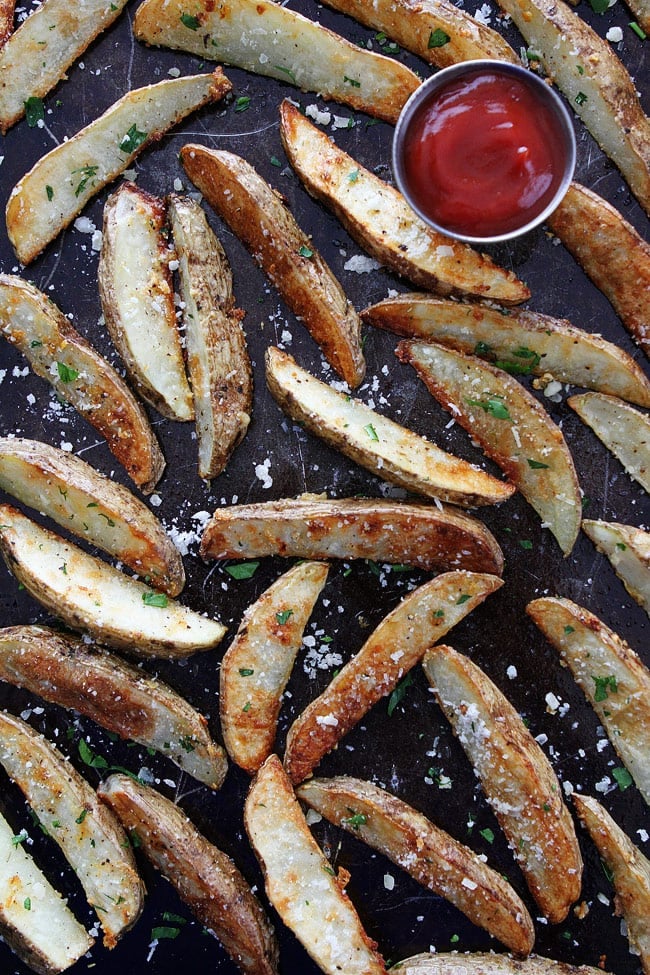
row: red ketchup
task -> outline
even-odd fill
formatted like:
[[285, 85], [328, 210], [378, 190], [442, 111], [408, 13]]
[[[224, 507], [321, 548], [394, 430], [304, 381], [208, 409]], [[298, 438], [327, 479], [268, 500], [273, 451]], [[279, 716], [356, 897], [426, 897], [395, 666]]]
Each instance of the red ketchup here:
[[453, 79], [437, 91], [416, 110], [405, 135], [404, 148], [404, 177], [415, 206], [437, 224], [453, 232], [472, 237], [491, 237], [509, 233], [527, 224], [542, 212], [552, 199], [563, 179], [565, 156], [564, 143], [552, 110], [533, 89], [517, 77], [483, 68], [460, 79]]

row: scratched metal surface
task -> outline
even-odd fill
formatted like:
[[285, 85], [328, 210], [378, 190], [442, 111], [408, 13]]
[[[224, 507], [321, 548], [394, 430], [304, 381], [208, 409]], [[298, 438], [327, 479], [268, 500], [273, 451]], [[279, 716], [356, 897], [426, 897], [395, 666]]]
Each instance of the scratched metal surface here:
[[[523, 499], [516, 497], [501, 508], [480, 512], [506, 552], [505, 587], [451, 633], [450, 643], [475, 658], [510, 697], [545, 745], [562, 780], [593, 794], [619, 764], [596, 719], [554, 653], [523, 613], [527, 600], [548, 592], [568, 596], [596, 612], [649, 662], [647, 616], [629, 598], [607, 562], [583, 536], [567, 560]], [[209, 214], [231, 260], [237, 301], [246, 311], [245, 328], [254, 365], [255, 399], [252, 427], [224, 474], [207, 488], [196, 475], [196, 445], [190, 428], [151, 416], [168, 462], [155, 509], [167, 527], [192, 534], [198, 525], [192, 516], [225, 503], [267, 500], [309, 491], [326, 491], [336, 496], [384, 493], [385, 485], [285, 421], [264, 386], [262, 362], [266, 345], [280, 342], [319, 377], [332, 378], [315, 347], [235, 238]], [[481, 853], [511, 880], [536, 918], [538, 914], [466, 760], [417, 673], [401, 705], [389, 719], [384, 701], [321, 766], [322, 773], [349, 773], [379, 781]], [[408, 286], [382, 270], [359, 275], [345, 266], [360, 251], [332, 217], [311, 201], [285, 162], [278, 135], [277, 108], [283, 96], [299, 97], [302, 105], [324, 104], [285, 85], [228, 69], [237, 96], [250, 95], [249, 110], [236, 113], [233, 101], [193, 116], [136, 162], [138, 184], [155, 193], [168, 193], [184, 175], [176, 157], [188, 139], [241, 153], [282, 193], [359, 308]], [[118, 22], [98, 40], [46, 101], [45, 127], [15, 126], [0, 145], [0, 193], [2, 209], [12, 185], [39, 156], [89, 121], [129, 89], [167, 77], [170, 67], [190, 74], [200, 69], [195, 57], [143, 48], [131, 38], [132, 3]], [[314, 831], [336, 865], [351, 871], [349, 891], [368, 930], [391, 962], [423, 950], [500, 948], [451, 907], [355, 840], [323, 822]], [[163, 793], [176, 799], [208, 837], [232, 855], [251, 883], [261, 889], [261, 876], [242, 829], [242, 805], [249, 780], [233, 767], [221, 792], [214, 795], [144, 749], [110, 741], [96, 726], [16, 690], [1, 687], [0, 706], [30, 714], [30, 722], [52, 736], [95, 785], [102, 773], [83, 766], [77, 749], [81, 736], [110, 764], [149, 770]], [[299, 659], [282, 711], [279, 748], [293, 717], [326, 685], [337, 662], [348, 658], [400, 597], [426, 577], [358, 563], [335, 567], [307, 631], [311, 644]], [[228, 975], [236, 969], [215, 940], [205, 935], [170, 887], [141, 862], [149, 893], [141, 920], [112, 953], [97, 944], [74, 970], [99, 975], [168, 975], [182, 963]], [[561, 246], [542, 230], [498, 253], [530, 285], [534, 310], [567, 317], [583, 329], [600, 332], [643, 361], [610, 307]], [[0, 347], [0, 431], [66, 445], [103, 471], [126, 480], [102, 442], [69, 408], [59, 409], [50, 390], [5, 342]], [[113, 363], [117, 358], [101, 325], [96, 279], [97, 258], [87, 236], [70, 228], [28, 270], [19, 269], [0, 221], [0, 268], [23, 275], [46, 292]], [[580, 831], [586, 865], [583, 894], [589, 913], [553, 927], [537, 920], [537, 952], [574, 963], [603, 964], [620, 975], [639, 972], [613, 912], [612, 891], [595, 853]], [[481, 462], [480, 453], [432, 400], [410, 370], [395, 360], [391, 335], [366, 330], [368, 376], [358, 395], [377, 408], [470, 460]], [[544, 403], [566, 432], [591, 515], [648, 527], [648, 499], [566, 405], [566, 389], [559, 404]], [[234, 634], [244, 609], [286, 568], [279, 560], [265, 560], [252, 579], [235, 583], [220, 566], [204, 566], [190, 540], [184, 602], [220, 617]], [[94, 922], [71, 871], [33, 824], [15, 787], [1, 775], [0, 806], [16, 831], [28, 827], [34, 854], [88, 927]], [[578, 178], [612, 201], [646, 237], [649, 222], [586, 131], [578, 126]], [[149, 665], [208, 715], [218, 737], [218, 652], [210, 652], [180, 664]], [[388, 179], [391, 128], [331, 103], [332, 114], [353, 120], [333, 133], [338, 144]], [[647, 101], [648, 49], [628, 27], [630, 16], [620, 2], [600, 18], [582, 3], [578, 11], [602, 33], [619, 24], [624, 38], [618, 49]], [[647, 854], [650, 818], [636, 788], [613, 788], [600, 798]], [[49, 622], [49, 617], [0, 566], [0, 623]], [[371, 40], [374, 33], [307, 0], [300, 0], [299, 9], [354, 40]], [[283, 973], [318, 971], [292, 935], [277, 922]], [[0, 972], [26, 975], [27, 969], [0, 943]], [[178, 927], [178, 937], [151, 946], [151, 929], [164, 923]], [[84, 213], [100, 228], [106, 190]], [[552, 690], [562, 702], [561, 713], [548, 714], [544, 696]], [[442, 790], [428, 773], [433, 767], [450, 778], [451, 788]], [[514, 28], [499, 26], [517, 48], [522, 44]], [[429, 69], [402, 53], [400, 57], [426, 75]], [[187, 921], [164, 921], [167, 912]], [[493, 829], [492, 844], [480, 832]]]

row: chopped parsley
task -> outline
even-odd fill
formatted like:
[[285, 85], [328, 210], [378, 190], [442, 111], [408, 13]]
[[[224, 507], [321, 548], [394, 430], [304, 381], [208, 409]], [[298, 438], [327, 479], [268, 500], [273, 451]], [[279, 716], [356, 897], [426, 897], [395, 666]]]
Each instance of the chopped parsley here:
[[396, 708], [403, 700], [409, 687], [414, 683], [415, 678], [412, 672], [409, 672], [403, 679], [394, 689], [390, 695], [387, 708], [389, 717], [392, 715]]
[[503, 360], [497, 360], [494, 365], [513, 375], [528, 375], [538, 366], [541, 360], [541, 356], [534, 351], [524, 346], [521, 346], [512, 351], [511, 355], [521, 361]]
[[42, 99], [38, 97], [33, 96], [24, 101], [25, 114], [26, 120], [29, 127], [33, 127], [37, 126], [38, 122], [44, 120], [44, 107]]
[[372, 441], [378, 442], [379, 438], [375, 428], [373, 424], [369, 423], [363, 428], [365, 432]]
[[54, 191], [52, 186], [48, 184], [45, 188], [46, 190], [46, 194], [48, 201], [52, 201], [54, 197]]
[[79, 376], [79, 372], [73, 368], [66, 365], [64, 362], [56, 362], [58, 375], [61, 381], [66, 384], [75, 381]]
[[462, 605], [468, 601], [471, 598], [470, 594], [464, 593], [459, 596], [459, 597], [456, 602], [456, 605]]
[[645, 32], [638, 23], [633, 21], [628, 24], [631, 29], [641, 40], [645, 40], [647, 36]]
[[608, 699], [609, 693], [617, 693], [618, 689], [617, 681], [615, 675], [609, 675], [604, 677], [592, 676], [595, 684], [594, 702], [601, 702]]
[[579, 90], [574, 100], [578, 106], [583, 106], [587, 101], [587, 95]]
[[142, 600], [146, 606], [161, 608], [166, 608], [168, 604], [168, 597], [163, 593], [149, 591], [142, 594]]
[[312, 249], [304, 245], [299, 248], [298, 252], [301, 257], [310, 258], [313, 256], [314, 252]]
[[620, 790], [625, 791], [628, 787], [632, 785], [633, 781], [632, 777], [627, 769], [623, 767], [617, 767], [612, 770], [612, 774]]
[[356, 831], [358, 831], [360, 827], [367, 823], [367, 816], [362, 813], [356, 813], [352, 810], [349, 810], [351, 814], [349, 817], [343, 818], [341, 822]]
[[567, 636], [568, 635], [572, 633], [576, 631], [574, 627], [570, 625], [566, 625], [564, 628], [564, 632]]
[[151, 935], [152, 941], [158, 941], [162, 939], [174, 939], [180, 934], [180, 928], [169, 926], [160, 926], [152, 928]]
[[355, 88], [361, 88], [361, 83], [357, 80], [351, 78], [345, 75], [344, 76], [343, 81], [351, 86]]
[[95, 754], [84, 739], [80, 739], [78, 746], [78, 750], [79, 756], [82, 762], [90, 768], [105, 769], [109, 768], [107, 760], [102, 756]]
[[276, 618], [277, 622], [281, 625], [285, 625], [294, 613], [293, 609], [289, 609], [276, 613]]
[[180, 17], [181, 23], [187, 28], [191, 30], [196, 31], [200, 27], [200, 23], [199, 19], [195, 16], [186, 13], [182, 13]]
[[480, 834], [488, 843], [492, 844], [494, 840], [495, 836], [493, 831], [490, 827], [480, 830]]
[[233, 579], [240, 580], [245, 580], [251, 578], [255, 573], [259, 566], [259, 561], [249, 561], [251, 562], [238, 563], [233, 565], [227, 566], [225, 570]]
[[275, 69], [288, 76], [293, 84], [297, 84], [296, 76], [292, 70], [288, 68], [281, 65], [274, 65]]
[[535, 470], [538, 469], [549, 469], [549, 465], [531, 458], [527, 458], [527, 462], [530, 468]]
[[254, 674], [254, 668], [243, 668], [243, 667], [238, 670], [240, 676], [244, 677], [248, 677]]
[[482, 409], [483, 411], [497, 419], [513, 421], [510, 415], [507, 407], [500, 397], [490, 397], [486, 400], [472, 400], [468, 399], [467, 403], [472, 406], [476, 406]]
[[97, 174], [99, 167], [98, 165], [88, 165], [72, 171], [74, 176], [76, 174], [81, 174], [80, 180], [75, 190], [75, 196], [80, 196], [85, 191], [88, 184]]
[[148, 133], [144, 131], [140, 131], [134, 122], [120, 142], [120, 150], [128, 154], [135, 152], [146, 140]]
[[450, 37], [442, 28], [437, 28], [431, 32], [427, 44], [428, 49], [432, 49], [444, 46], [450, 41]]
[[242, 112], [248, 109], [250, 105], [251, 101], [251, 96], [242, 96], [236, 99], [234, 108], [235, 112]]

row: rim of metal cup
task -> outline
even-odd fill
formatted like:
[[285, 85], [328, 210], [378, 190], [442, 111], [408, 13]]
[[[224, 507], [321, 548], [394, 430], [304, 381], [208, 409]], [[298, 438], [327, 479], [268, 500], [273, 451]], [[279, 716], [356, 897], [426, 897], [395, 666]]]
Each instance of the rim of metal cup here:
[[[422, 83], [408, 99], [399, 116], [394, 133], [392, 149], [392, 165], [394, 178], [398, 188], [414, 212], [429, 226], [448, 237], [472, 244], [487, 244], [498, 243], [519, 237], [541, 224], [557, 207], [566, 193], [573, 178], [576, 161], [576, 139], [570, 113], [558, 93], [540, 77], [528, 69], [513, 63], [488, 59], [476, 59], [457, 63], [442, 69]], [[468, 73], [477, 73], [484, 70], [516, 76], [535, 89], [552, 110], [558, 122], [566, 152], [566, 159], [563, 177], [554, 196], [540, 213], [517, 229], [491, 236], [478, 236], [461, 233], [439, 224], [423, 211], [411, 195], [404, 173], [403, 150], [406, 132], [416, 111], [439, 89], [453, 79]]]

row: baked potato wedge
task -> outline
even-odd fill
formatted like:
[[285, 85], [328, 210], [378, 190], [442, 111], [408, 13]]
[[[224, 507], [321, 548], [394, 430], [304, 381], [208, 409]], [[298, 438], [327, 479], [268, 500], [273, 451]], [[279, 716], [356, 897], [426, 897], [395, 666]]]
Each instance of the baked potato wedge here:
[[0, 488], [32, 508], [51, 518], [62, 527], [103, 550], [132, 569], [156, 588], [172, 596], [178, 595], [183, 589], [185, 578], [183, 563], [179, 551], [152, 512], [122, 485], [106, 477], [76, 455], [41, 442], [20, 438], [0, 438]]
[[244, 313], [236, 308], [232, 288], [232, 273], [223, 248], [211, 229], [199, 204], [188, 197], [174, 195], [169, 198], [169, 219], [179, 264], [180, 291], [184, 303], [183, 316], [188, 369], [195, 405], [199, 476], [207, 480], [217, 476], [224, 468], [232, 452], [244, 437], [249, 425], [252, 408], [252, 370], [241, 322]]
[[377, 261], [420, 287], [442, 294], [485, 298], [507, 305], [517, 304], [530, 298], [530, 291], [514, 274], [499, 267], [488, 256], [431, 229], [415, 214], [398, 191], [380, 179], [335, 145], [331, 139], [303, 116], [289, 101], [284, 100], [280, 109], [280, 132], [287, 157], [309, 193], [333, 212], [353, 239]]
[[147, 146], [156, 141], [191, 112], [220, 99], [231, 90], [231, 84], [219, 68], [214, 73], [169, 79], [127, 93], [90, 124], [40, 158], [28, 173], [20, 179], [11, 192], [6, 209], [6, 220], [8, 236], [21, 263], [28, 264], [80, 213], [86, 203], [106, 185], [122, 173]]
[[251, 774], [255, 773], [273, 751], [282, 696], [293, 667], [309, 617], [327, 578], [328, 565], [318, 562], [301, 562], [279, 577], [246, 611], [239, 629], [221, 662], [219, 709], [224, 742], [229, 755], [234, 762]]
[[551, 923], [561, 922], [581, 892], [582, 860], [571, 816], [562, 798], [562, 789], [549, 761], [518, 713], [494, 683], [467, 657], [446, 646], [429, 648], [424, 657], [423, 666], [436, 698], [472, 764], [537, 904]]
[[643, 371], [631, 357], [617, 346], [566, 321], [528, 310], [511, 309], [507, 314], [492, 306], [447, 300], [424, 294], [403, 293], [366, 308], [361, 314], [362, 321], [408, 338], [437, 342], [461, 352], [472, 353], [491, 362], [513, 375], [550, 375], [558, 381], [597, 390], [645, 407], [650, 407], [650, 382]]
[[365, 932], [353, 905], [345, 893], [346, 876], [337, 876], [313, 838], [289, 781], [277, 756], [272, 754], [263, 764], [252, 783], [245, 804], [244, 820], [249, 839], [264, 871], [267, 896], [284, 922], [293, 932], [325, 975], [377, 975], [386, 971], [384, 962]]
[[593, 614], [568, 599], [559, 597], [543, 597], [529, 602], [525, 610], [552, 645], [559, 651], [562, 660], [570, 669], [577, 683], [594, 709], [614, 748], [627, 768], [646, 801], [650, 804], [650, 757], [648, 750], [650, 731], [650, 672], [630, 646]]
[[646, 611], [650, 616], [650, 533], [629, 525], [593, 520], [583, 519], [582, 528], [595, 545], [599, 552], [606, 555], [628, 592]]
[[310, 237], [302, 231], [280, 196], [245, 160], [234, 154], [190, 144], [181, 149], [181, 160], [188, 175], [218, 214], [244, 243], [299, 320], [303, 322], [332, 367], [352, 387], [358, 386], [365, 374], [365, 362], [361, 348], [359, 317], [327, 264], [316, 250]]
[[295, 11], [269, 0], [193, 0], [190, 13], [185, 0], [145, 0], [136, 11], [133, 28], [136, 39], [151, 45], [169, 47], [189, 52], [203, 59], [211, 59], [292, 84], [385, 120], [395, 123], [402, 107], [419, 82], [415, 74], [397, 61], [363, 49]]
[[60, 398], [71, 404], [106, 440], [110, 450], [144, 493], [150, 493], [162, 474], [164, 459], [143, 408], [118, 374], [73, 327], [68, 319], [49, 298], [32, 285], [16, 276], [0, 274], [0, 333], [26, 357], [35, 373], [49, 382]]
[[602, 969], [589, 966], [577, 966], [534, 955], [524, 959], [514, 959], [509, 955], [486, 952], [458, 953], [454, 951], [428, 954], [424, 953], [408, 958], [396, 964], [393, 969], [401, 975], [597, 975], [602, 974]]
[[296, 785], [306, 779], [317, 765], [381, 698], [392, 692], [398, 683], [422, 658], [426, 650], [503, 584], [495, 575], [455, 571], [442, 574], [411, 592], [384, 618], [361, 648], [336, 675], [326, 689], [294, 720], [287, 737], [284, 764], [290, 778]]
[[269, 389], [283, 411], [302, 426], [381, 478], [421, 495], [466, 506], [501, 503], [514, 493], [514, 486], [500, 481], [471, 464], [440, 449], [430, 441], [333, 388], [301, 368], [289, 354], [270, 346], [266, 353], [266, 378]]
[[84, 631], [103, 643], [143, 657], [181, 658], [198, 651], [213, 648], [223, 637], [226, 629], [218, 621], [202, 616], [161, 593], [154, 592], [147, 585], [129, 577], [29, 519], [11, 505], [0, 505], [0, 552], [9, 569], [37, 601], [72, 628]]
[[431, 393], [465, 430], [479, 443], [486, 454], [499, 465], [550, 529], [565, 555], [570, 553], [579, 532], [582, 509], [580, 488], [572, 458], [562, 432], [535, 398], [511, 375], [481, 359], [432, 343], [403, 340], [395, 351], [399, 359], [412, 365]]
[[140, 847], [153, 864], [172, 884], [181, 898], [207, 930], [216, 936], [240, 970], [251, 975], [277, 975], [278, 948], [272, 927], [262, 907], [233, 861], [200, 833], [179, 807], [152, 788], [122, 774], [112, 774], [98, 789], [99, 796], [115, 813], [129, 832], [137, 836]]
[[90, 904], [95, 910], [104, 933], [103, 940], [106, 947], [113, 948], [123, 933], [135, 923], [141, 912], [144, 898], [144, 886], [139, 876], [127, 837], [118, 820], [98, 799], [95, 791], [55, 746], [18, 717], [0, 711], [0, 762], [23, 793], [41, 825], [60, 848], [79, 879]]
[[17, 626], [0, 629], [0, 679], [38, 695], [47, 701], [67, 708], [89, 717], [102, 727], [124, 739], [133, 740], [164, 755], [185, 772], [214, 789], [220, 788], [227, 772], [227, 760], [223, 748], [212, 740], [206, 719], [168, 685], [102, 648], [90, 646], [84, 641], [41, 626]]
[[616, 398], [599, 393], [591, 392], [572, 396], [566, 401], [620, 462], [630, 476], [640, 484], [646, 491], [650, 493], [650, 417]]
[[169, 264], [174, 255], [164, 235], [167, 213], [164, 202], [126, 180], [108, 199], [104, 207], [102, 243], [98, 269], [99, 292], [105, 321], [112, 339], [139, 394], [165, 417], [181, 422], [194, 419], [192, 392], [187, 380], [180, 338], [176, 324], [173, 281]]
[[481, 522], [448, 506], [436, 506], [381, 499], [349, 499], [301, 498], [217, 508], [204, 530], [200, 550], [205, 559], [254, 558], [270, 555], [316, 559], [348, 559], [367, 558], [380, 563], [407, 564], [426, 571], [460, 569], [502, 575], [503, 556], [496, 540]]
[[0, 50], [4, 46], [13, 32], [14, 28], [15, 0], [0, 0]]
[[534, 927], [528, 911], [519, 897], [504, 878], [480, 859], [473, 851], [433, 824], [423, 815], [395, 796], [368, 782], [345, 776], [329, 779], [310, 779], [297, 789], [297, 797], [331, 822], [343, 828], [386, 856], [424, 886], [451, 902], [473, 922], [486, 930], [518, 956], [528, 956], [534, 943]]

